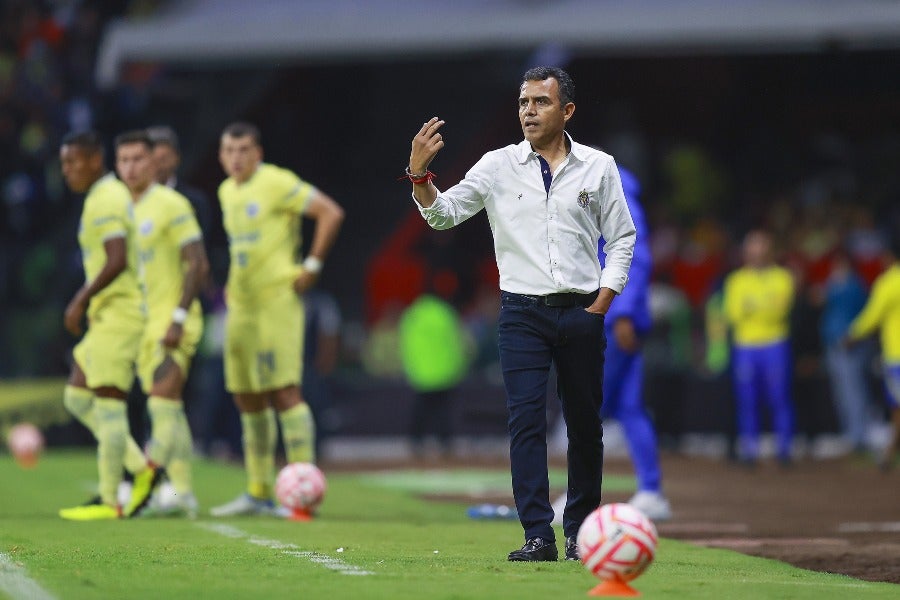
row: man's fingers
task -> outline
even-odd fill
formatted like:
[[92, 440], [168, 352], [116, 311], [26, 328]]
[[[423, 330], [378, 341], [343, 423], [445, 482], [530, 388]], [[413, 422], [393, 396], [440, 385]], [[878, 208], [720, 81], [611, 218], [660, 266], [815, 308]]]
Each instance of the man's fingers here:
[[443, 125], [444, 121], [437, 118], [438, 117], [434, 117], [428, 121], [424, 123], [418, 134], [420, 136], [424, 136], [431, 131], [435, 131]]

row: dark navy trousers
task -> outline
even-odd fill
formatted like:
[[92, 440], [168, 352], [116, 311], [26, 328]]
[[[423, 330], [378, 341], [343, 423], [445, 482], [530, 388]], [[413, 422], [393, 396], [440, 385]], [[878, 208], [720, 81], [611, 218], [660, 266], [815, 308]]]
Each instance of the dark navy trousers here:
[[[551, 365], [555, 366], [557, 374], [557, 390], [567, 428], [568, 442], [568, 499], [563, 521], [565, 536], [574, 536], [586, 516], [600, 505], [603, 453], [602, 430], [599, 410], [602, 403], [604, 351], [606, 343], [603, 316], [586, 312], [583, 306], [557, 307], [547, 306], [537, 297], [501, 292], [501, 309], [498, 327], [498, 345], [509, 411], [510, 456], [513, 492], [519, 517], [527, 540], [533, 537], [556, 540], [551, 524], [554, 514], [550, 504], [546, 437], [547, 427], [546, 403], [548, 382]], [[597, 296], [591, 295], [586, 298], [587, 305]]]

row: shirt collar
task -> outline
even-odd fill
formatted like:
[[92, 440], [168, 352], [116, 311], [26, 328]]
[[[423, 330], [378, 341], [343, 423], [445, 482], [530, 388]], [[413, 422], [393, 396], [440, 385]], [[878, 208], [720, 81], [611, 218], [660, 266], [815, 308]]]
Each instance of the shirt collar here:
[[[517, 157], [520, 164], [525, 164], [528, 160], [536, 155], [530, 144], [527, 140], [524, 140], [517, 145], [516, 150]], [[569, 143], [570, 150], [569, 154], [574, 158], [582, 162], [584, 162], [587, 158], [581, 148], [574, 141], [567, 131], [563, 131]]]

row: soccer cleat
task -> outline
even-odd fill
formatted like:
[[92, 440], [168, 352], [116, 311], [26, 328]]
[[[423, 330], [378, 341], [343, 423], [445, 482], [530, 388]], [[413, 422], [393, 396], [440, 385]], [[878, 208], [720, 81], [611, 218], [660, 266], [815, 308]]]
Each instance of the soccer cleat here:
[[555, 541], [548, 541], [539, 537], [535, 537], [527, 540], [521, 549], [511, 552], [508, 556], [508, 561], [556, 561], [558, 558], [558, 552]]
[[59, 514], [62, 519], [77, 521], [112, 520], [122, 518], [121, 508], [103, 504], [90, 504], [69, 508], [60, 509]]
[[565, 560], [576, 561], [580, 560], [580, 557], [578, 549], [576, 536], [570, 536], [566, 538], [565, 547]]
[[646, 515], [651, 521], [665, 521], [672, 518], [672, 512], [669, 502], [660, 491], [638, 491], [627, 503], [636, 508]]
[[210, 510], [210, 514], [215, 517], [246, 516], [259, 515], [287, 517], [290, 512], [284, 513], [280, 512], [281, 507], [276, 507], [275, 503], [270, 499], [263, 499], [252, 496], [248, 493], [244, 493], [226, 504], [215, 507]]
[[149, 466], [148, 468], [134, 475], [134, 482], [132, 488], [130, 501], [123, 513], [129, 518], [138, 516], [147, 505], [153, 492], [162, 480], [165, 470], [157, 466]]

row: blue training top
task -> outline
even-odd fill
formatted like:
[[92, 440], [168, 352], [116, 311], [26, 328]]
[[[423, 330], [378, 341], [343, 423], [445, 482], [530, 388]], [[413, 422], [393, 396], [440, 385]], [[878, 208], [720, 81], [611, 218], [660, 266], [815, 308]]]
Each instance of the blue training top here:
[[[644, 213], [639, 201], [640, 191], [640, 183], [632, 173], [622, 167], [618, 167], [626, 201], [636, 229], [636, 238], [633, 257], [627, 282], [621, 294], [613, 301], [605, 319], [606, 326], [609, 330], [617, 319], [623, 317], [631, 318], [638, 333], [645, 333], [650, 329], [652, 322], [649, 307], [649, 289], [652, 267], [652, 259], [649, 242], [649, 232]], [[605, 255], [603, 248], [605, 241], [601, 238], [598, 245], [598, 254], [601, 265], [605, 266]]]

